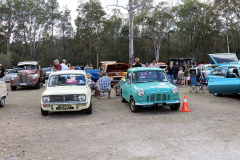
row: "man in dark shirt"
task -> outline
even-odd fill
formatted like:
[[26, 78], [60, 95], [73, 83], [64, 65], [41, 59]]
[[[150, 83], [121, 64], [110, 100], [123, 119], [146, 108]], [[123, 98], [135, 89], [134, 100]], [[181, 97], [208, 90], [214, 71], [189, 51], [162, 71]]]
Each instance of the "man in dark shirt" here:
[[131, 66], [134, 67], [142, 67], [142, 65], [139, 61], [141, 60], [137, 57], [135, 59], [135, 63]]
[[52, 67], [52, 70], [55, 71], [60, 71], [61, 69], [61, 64], [59, 64], [59, 60], [56, 59], [54, 62], [55, 66]]
[[4, 68], [3, 69], [2, 64], [0, 64], [0, 81], [5, 81], [6, 72]]

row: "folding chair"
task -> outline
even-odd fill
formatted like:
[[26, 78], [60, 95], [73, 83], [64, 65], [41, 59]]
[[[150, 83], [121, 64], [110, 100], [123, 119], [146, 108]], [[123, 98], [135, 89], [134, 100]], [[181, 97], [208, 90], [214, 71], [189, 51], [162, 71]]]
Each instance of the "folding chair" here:
[[194, 92], [197, 93], [201, 90], [203, 93], [202, 84], [197, 83], [197, 74], [191, 74], [190, 77], [190, 82], [191, 80], [190, 85], [190, 94], [192, 91], [196, 91]]
[[202, 85], [201, 89], [203, 90], [205, 87], [207, 90], [208, 86], [208, 82], [207, 82], [205, 77], [203, 73], [201, 71], [200, 75], [201, 79], [201, 85]]

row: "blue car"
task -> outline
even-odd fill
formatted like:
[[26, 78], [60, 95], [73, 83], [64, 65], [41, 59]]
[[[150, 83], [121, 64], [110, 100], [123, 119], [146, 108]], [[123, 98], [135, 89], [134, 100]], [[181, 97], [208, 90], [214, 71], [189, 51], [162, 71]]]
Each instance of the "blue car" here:
[[209, 93], [213, 94], [216, 96], [223, 94], [239, 94], [240, 92], [240, 84], [239, 73], [240, 65], [237, 57], [236, 54], [232, 53], [219, 53], [217, 54], [209, 54], [209, 55], [218, 67], [214, 69], [211, 69], [211, 73], [208, 77], [207, 76]]
[[135, 67], [137, 68], [132, 68], [128, 69], [126, 79], [122, 79], [120, 83], [121, 99], [122, 102], [129, 102], [130, 106], [130, 110], [133, 112], [138, 112], [139, 110], [139, 106], [146, 107], [157, 107], [168, 106], [173, 110], [178, 110], [180, 106], [179, 91], [177, 87], [171, 84], [166, 73], [163, 69], [158, 68], [140, 67]]
[[95, 71], [93, 68], [89, 67], [85, 67], [84, 70], [86, 71], [87, 75], [88, 73], [91, 74], [92, 78], [93, 81], [97, 81], [99, 78], [100, 74], [99, 70], [96, 69]]

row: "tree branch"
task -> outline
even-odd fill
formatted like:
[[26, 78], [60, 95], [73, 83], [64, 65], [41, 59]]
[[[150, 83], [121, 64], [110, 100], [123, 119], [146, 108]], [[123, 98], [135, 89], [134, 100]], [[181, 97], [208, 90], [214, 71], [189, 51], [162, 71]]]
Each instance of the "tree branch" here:
[[148, 1], [149, 0], [144, 0], [140, 5], [133, 7], [133, 10], [138, 8], [142, 6], [142, 5]]
[[108, 5], [106, 6], [108, 9], [108, 6], [114, 6], [122, 8], [128, 11], [128, 9], [122, 6], [116, 5]]

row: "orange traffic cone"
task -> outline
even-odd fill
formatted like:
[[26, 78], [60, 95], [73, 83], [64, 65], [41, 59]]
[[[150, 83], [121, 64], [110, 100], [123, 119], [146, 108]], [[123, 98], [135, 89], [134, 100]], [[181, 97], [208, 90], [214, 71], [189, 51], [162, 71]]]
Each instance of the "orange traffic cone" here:
[[190, 111], [188, 107], [187, 96], [184, 96], [184, 100], [182, 110], [179, 111], [184, 112], [191, 112], [191, 109]]

